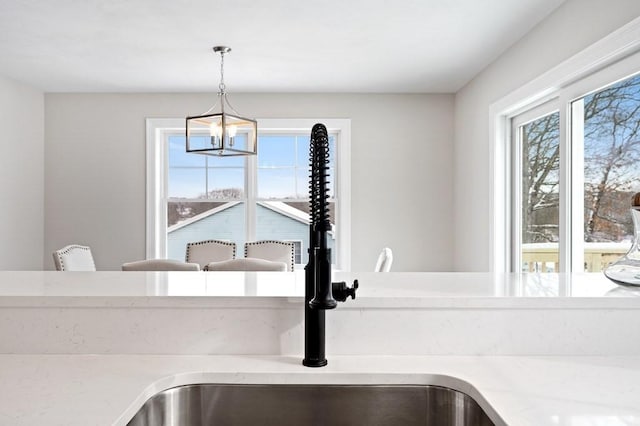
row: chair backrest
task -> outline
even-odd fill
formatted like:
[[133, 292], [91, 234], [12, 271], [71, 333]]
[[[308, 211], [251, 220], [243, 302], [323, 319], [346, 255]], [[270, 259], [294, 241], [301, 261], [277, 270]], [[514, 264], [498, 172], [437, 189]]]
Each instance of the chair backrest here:
[[54, 251], [53, 256], [55, 266], [57, 271], [96, 271], [94, 260], [90, 248], [87, 246], [73, 244]]
[[225, 261], [209, 263], [206, 267], [206, 270], [211, 271], [278, 271], [283, 272], [287, 270], [287, 266], [286, 263], [253, 258], [238, 258]]
[[391, 268], [393, 261], [393, 256], [391, 248], [384, 247], [377, 260], [375, 268], [375, 272], [389, 272]]
[[200, 265], [197, 263], [186, 263], [181, 261], [168, 259], [147, 259], [149, 260], [144, 260], [129, 262], [122, 264], [122, 271], [200, 271]]
[[284, 262], [287, 266], [287, 271], [292, 272], [294, 269], [295, 259], [294, 261], [295, 251], [295, 246], [293, 242], [289, 242], [270, 240], [262, 240], [264, 241], [246, 242], [244, 248], [245, 254], [245, 258], [255, 258], [278, 262]]
[[232, 242], [217, 240], [206, 240], [202, 241], [187, 243], [186, 250], [186, 255], [185, 259], [187, 263], [198, 263], [202, 269], [208, 264], [212, 262], [234, 259], [236, 254], [236, 244]]

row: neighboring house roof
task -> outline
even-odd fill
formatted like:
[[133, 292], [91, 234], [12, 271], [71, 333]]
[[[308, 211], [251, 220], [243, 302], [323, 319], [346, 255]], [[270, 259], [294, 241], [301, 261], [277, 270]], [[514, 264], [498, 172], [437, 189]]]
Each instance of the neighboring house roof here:
[[309, 223], [309, 216], [308, 214], [285, 203], [280, 201], [267, 201], [263, 202], [257, 202], [257, 204], [270, 209], [276, 212], [296, 220], [306, 225], [310, 224]]
[[[302, 211], [289, 205], [284, 202], [278, 201], [266, 201], [264, 202], [258, 202], [257, 204], [261, 205], [285, 216], [289, 217], [307, 225], [309, 224], [309, 214]], [[332, 223], [330, 232], [328, 233], [333, 234], [334, 225]]]
[[[309, 216], [308, 214], [285, 203], [280, 201], [264, 201], [256, 203], [275, 212], [300, 222], [306, 225], [309, 225]], [[199, 214], [183, 221], [177, 223], [169, 227], [166, 231], [169, 233], [187, 226], [193, 223], [201, 220], [207, 217], [220, 212], [241, 203], [240, 201], [232, 201], [234, 202], [229, 202], [215, 208]]]
[[194, 216], [185, 220], [179, 222], [167, 228], [167, 232], [169, 233], [187, 226], [195, 222], [197, 222], [211, 215], [218, 213], [234, 206], [241, 203], [240, 201], [231, 201], [233, 202], [228, 202], [217, 207]]

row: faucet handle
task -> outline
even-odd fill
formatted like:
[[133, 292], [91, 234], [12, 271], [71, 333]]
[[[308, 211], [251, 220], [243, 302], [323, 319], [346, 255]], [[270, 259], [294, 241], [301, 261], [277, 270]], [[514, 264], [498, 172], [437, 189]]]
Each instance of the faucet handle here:
[[352, 287], [348, 287], [345, 282], [336, 282], [332, 283], [332, 288], [333, 296], [336, 301], [344, 302], [349, 296], [354, 300], [356, 296], [356, 291], [359, 286], [357, 278], [354, 282]]

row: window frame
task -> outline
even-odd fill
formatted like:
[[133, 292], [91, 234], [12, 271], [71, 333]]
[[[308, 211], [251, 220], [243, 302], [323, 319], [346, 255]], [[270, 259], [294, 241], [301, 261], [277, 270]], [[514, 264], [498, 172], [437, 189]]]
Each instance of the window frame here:
[[[514, 215], [514, 207], [520, 200], [514, 197], [513, 179], [514, 175], [513, 164], [514, 152], [512, 119], [549, 102], [556, 102], [560, 117], [560, 239], [559, 250], [560, 272], [579, 272], [583, 270], [584, 258], [583, 247], [578, 247], [583, 238], [577, 239], [573, 235], [582, 235], [581, 221], [565, 219], [575, 217], [575, 209], [583, 210], [582, 188], [578, 171], [582, 161], [579, 144], [572, 144], [572, 139], [579, 136], [580, 130], [575, 120], [571, 120], [572, 108], [577, 108], [572, 102], [591, 93], [636, 74], [640, 71], [640, 17], [632, 21], [554, 68], [490, 105], [490, 168], [491, 172], [490, 191], [491, 202], [489, 214], [492, 219], [490, 226], [490, 263], [489, 268], [491, 272], [519, 272], [518, 256], [514, 253], [520, 248], [513, 243], [512, 236], [520, 230], [516, 229], [518, 213]], [[580, 185], [579, 191], [568, 191]]]
[[[314, 124], [322, 123], [327, 127], [328, 133], [335, 135], [335, 173], [336, 225], [336, 270], [343, 270], [347, 271], [351, 269], [351, 119], [258, 119], [258, 134], [289, 134], [309, 133]], [[166, 203], [168, 199], [168, 158], [167, 145], [169, 136], [184, 133], [184, 119], [176, 118], [147, 118], [146, 123], [146, 241], [146, 258], [165, 258], [167, 254], [167, 218]], [[255, 216], [256, 203], [262, 201], [257, 195], [257, 156], [248, 156], [245, 163], [247, 168], [244, 201], [247, 211], [246, 236], [252, 240], [256, 234], [255, 223], [248, 219]]]

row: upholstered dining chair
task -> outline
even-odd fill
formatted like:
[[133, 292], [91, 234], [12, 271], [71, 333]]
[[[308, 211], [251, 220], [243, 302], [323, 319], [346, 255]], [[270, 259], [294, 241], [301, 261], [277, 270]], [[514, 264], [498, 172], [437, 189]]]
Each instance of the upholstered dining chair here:
[[389, 272], [391, 268], [393, 261], [393, 257], [392, 250], [386, 246], [382, 250], [377, 260], [374, 271], [377, 272]]
[[245, 258], [254, 258], [268, 260], [270, 261], [283, 262], [287, 265], [287, 271], [292, 272], [294, 269], [294, 265], [295, 247], [293, 242], [289, 242], [270, 240], [264, 240], [262, 241], [248, 242], [244, 244]]
[[96, 271], [96, 268], [90, 247], [75, 244], [71, 244], [53, 252], [53, 256], [55, 267], [57, 271]]
[[187, 243], [185, 261], [188, 263], [199, 263], [201, 270], [208, 264], [212, 262], [234, 259], [236, 255], [236, 244], [232, 242], [217, 240], [205, 240], [201, 241]]
[[253, 258], [238, 258], [225, 261], [215, 262], [209, 263], [204, 269], [208, 271], [278, 271], [283, 272], [287, 270], [287, 264], [283, 262], [279, 262]]
[[121, 267], [122, 271], [200, 271], [200, 265], [197, 263], [186, 263], [181, 261], [169, 259], [146, 259], [148, 260], [143, 260], [124, 263]]

